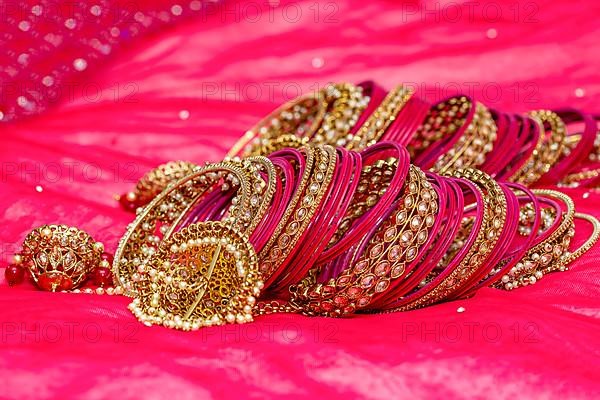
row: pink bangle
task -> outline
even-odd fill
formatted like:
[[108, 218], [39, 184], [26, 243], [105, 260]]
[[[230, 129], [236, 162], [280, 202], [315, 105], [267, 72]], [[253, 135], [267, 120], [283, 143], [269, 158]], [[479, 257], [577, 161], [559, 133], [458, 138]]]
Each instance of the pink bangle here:
[[[475, 241], [483, 223], [483, 211], [478, 206], [476, 215], [474, 225], [465, 241], [459, 246], [459, 250], [452, 258], [448, 265], [439, 272], [439, 274], [423, 285], [412, 292], [389, 305], [390, 308], [398, 308], [405, 307], [413, 303], [417, 303], [419, 299], [423, 297], [437, 287], [453, 273], [458, 265], [462, 262], [469, 252]], [[483, 198], [480, 189], [474, 184], [468, 181], [462, 180], [455, 181], [465, 190], [472, 193], [477, 204], [483, 204]]]
[[317, 262], [319, 264], [329, 261], [348, 249], [358, 238], [362, 237], [374, 226], [384, 213], [391, 205], [402, 188], [402, 186], [408, 172], [409, 160], [408, 154], [405, 149], [398, 145], [390, 142], [382, 142], [370, 147], [361, 153], [362, 161], [362, 165], [368, 165], [376, 161], [392, 157], [397, 159], [397, 170], [392, 179], [386, 191], [376, 204], [359, 219], [352, 226], [346, 233], [344, 237], [324, 251], [320, 256]]
[[534, 242], [537, 236], [541, 221], [540, 207], [540, 203], [537, 197], [528, 189], [521, 185], [513, 184], [506, 184], [506, 186], [516, 191], [524, 192], [525, 196], [520, 196], [519, 201], [525, 201], [532, 204], [534, 216], [530, 232], [526, 235], [526, 239], [523, 244], [518, 245], [516, 240], [512, 240], [509, 247], [515, 249], [507, 254], [502, 262], [495, 263], [494, 267], [487, 277], [483, 279], [473, 287], [461, 294], [463, 296], [470, 296], [478, 289], [485, 286], [490, 286], [499, 280], [505, 273], [516, 265], [522, 257], [524, 257], [527, 251], [534, 246]]
[[[338, 147], [337, 152], [337, 173], [331, 183], [329, 193], [324, 196], [324, 200], [319, 207], [315, 217], [311, 222], [296, 245], [295, 249], [290, 255], [292, 260], [283, 272], [279, 274], [277, 280], [272, 283], [274, 292], [280, 288], [285, 291], [292, 284], [300, 280], [314, 264], [319, 255], [329, 242], [336, 230], [354, 194], [358, 181], [361, 163], [359, 155]], [[310, 245], [303, 242], [310, 241]]]
[[518, 140], [514, 148], [520, 152], [510, 161], [510, 164], [506, 164], [496, 175], [496, 179], [504, 181], [512, 176], [525, 165], [533, 153], [538, 143], [541, 139], [541, 134], [539, 125], [528, 116], [518, 116], [519, 124], [521, 128], [518, 136]]
[[395, 142], [404, 146], [408, 145], [410, 141], [415, 134], [417, 130], [421, 125], [430, 109], [431, 105], [416, 96], [413, 95], [408, 101], [399, 114], [389, 127], [383, 136], [383, 140]]
[[565, 109], [556, 111], [558, 115], [567, 125], [579, 122], [583, 124], [583, 130], [579, 139], [573, 148], [569, 149], [569, 153], [556, 164], [545, 174], [538, 180], [538, 184], [551, 184], [563, 180], [569, 173], [573, 171], [574, 167], [579, 167], [588, 157], [594, 148], [594, 143], [596, 139], [597, 131], [597, 125], [595, 120], [590, 114], [586, 114], [574, 109]]

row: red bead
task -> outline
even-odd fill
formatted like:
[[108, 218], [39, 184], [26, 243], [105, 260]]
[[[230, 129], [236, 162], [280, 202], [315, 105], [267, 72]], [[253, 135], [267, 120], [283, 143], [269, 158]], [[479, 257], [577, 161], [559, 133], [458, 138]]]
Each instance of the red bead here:
[[123, 209], [127, 210], [125, 211], [135, 212], [138, 206], [139, 205], [135, 202], [130, 201], [127, 197], [127, 194], [124, 194], [119, 197], [119, 202]]
[[113, 282], [112, 277], [112, 273], [110, 269], [105, 267], [97, 267], [93, 273], [92, 278], [94, 285], [101, 287], [105, 287], [112, 286]]
[[9, 285], [12, 286], [22, 283], [24, 279], [25, 272], [24, 268], [18, 265], [10, 264], [12, 265], [8, 265], [5, 271], [5, 277]]
[[53, 272], [45, 272], [38, 277], [37, 283], [38, 287], [44, 290], [54, 292], [66, 290], [69, 290], [73, 288], [73, 280], [66, 276], [61, 273]]

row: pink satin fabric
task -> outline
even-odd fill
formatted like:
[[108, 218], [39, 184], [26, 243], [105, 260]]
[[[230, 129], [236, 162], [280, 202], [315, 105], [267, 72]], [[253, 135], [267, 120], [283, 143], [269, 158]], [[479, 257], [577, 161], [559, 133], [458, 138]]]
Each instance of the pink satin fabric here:
[[[384, 1], [309, 1], [235, 2], [126, 45], [78, 83], [89, 86], [88, 96], [79, 93], [38, 115], [0, 126], [0, 200], [2, 259], [7, 261], [31, 228], [48, 223], [72, 224], [86, 230], [113, 252], [132, 215], [121, 210], [113, 195], [127, 191], [145, 171], [167, 160], [180, 159], [199, 162], [219, 160], [242, 133], [284, 100], [331, 82], [373, 79], [389, 88], [400, 82], [411, 85], [432, 101], [460, 90], [493, 107], [508, 111], [574, 106], [598, 113], [600, 96], [598, 3], [594, 1], [522, 1], [411, 3]], [[597, 247], [576, 262], [568, 272], [550, 274], [534, 285], [511, 292], [483, 288], [472, 298], [410, 312], [336, 319], [282, 315], [260, 316], [254, 324], [213, 328], [190, 333], [140, 325], [127, 309], [125, 297], [43, 293], [28, 283], [12, 289], [0, 280], [0, 398], [123, 398], [268, 398], [286, 395], [296, 398], [598, 398], [600, 394], [600, 253]], [[599, 215], [600, 194], [568, 189], [579, 211]], [[581, 223], [574, 242], [581, 243], [591, 229]]]

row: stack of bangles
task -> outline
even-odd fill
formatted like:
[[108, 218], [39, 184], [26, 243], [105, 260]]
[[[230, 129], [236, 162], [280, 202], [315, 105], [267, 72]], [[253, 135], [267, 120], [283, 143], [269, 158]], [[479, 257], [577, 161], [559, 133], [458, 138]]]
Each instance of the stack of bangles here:
[[[44, 226], [28, 236], [12, 267], [28, 270], [37, 284], [46, 290], [125, 295], [133, 298], [129, 308], [142, 323], [186, 330], [228, 323], [245, 323], [262, 314], [288, 312], [314, 316], [342, 317], [357, 313], [383, 313], [408, 310], [471, 296], [482, 286], [510, 290], [533, 284], [552, 271], [561, 271], [595, 244], [600, 234], [600, 223], [592, 216], [575, 212], [573, 201], [560, 191], [533, 188], [536, 184], [597, 185], [594, 169], [597, 119], [574, 110], [533, 112], [526, 115], [502, 114], [460, 95], [432, 106], [401, 86], [387, 93], [370, 81], [360, 85], [336, 84], [282, 106], [245, 135], [224, 161], [200, 166], [184, 161], [169, 162], [146, 174], [133, 191], [121, 197], [122, 206], [137, 211], [113, 257], [81, 231], [63, 226]], [[592, 233], [586, 241], [572, 245], [576, 221], [590, 223]], [[80, 288], [91, 275], [93, 287]], [[86, 246], [76, 244], [85, 238]]]

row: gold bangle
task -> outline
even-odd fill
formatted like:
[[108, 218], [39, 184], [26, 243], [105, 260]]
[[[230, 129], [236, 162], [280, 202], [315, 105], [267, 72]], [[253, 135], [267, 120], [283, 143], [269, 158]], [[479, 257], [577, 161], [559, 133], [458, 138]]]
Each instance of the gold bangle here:
[[336, 151], [331, 145], [314, 146], [315, 160], [314, 166], [309, 169], [308, 160], [306, 165], [309, 172], [309, 178], [299, 194], [293, 207], [289, 207], [272, 237], [259, 256], [261, 263], [260, 268], [266, 279], [287, 259], [290, 253], [311, 221], [318, 207], [328, 190], [333, 177], [337, 160]]
[[412, 95], [413, 91], [403, 86], [398, 86], [388, 93], [380, 105], [376, 108], [371, 116], [365, 121], [356, 134], [348, 138], [346, 149], [359, 151], [378, 142], [406, 104]]
[[[562, 220], [560, 224], [552, 234], [542, 242], [530, 249], [527, 253], [509, 272], [502, 276], [501, 280], [495, 283], [494, 287], [510, 290], [536, 283], [540, 279], [546, 274], [555, 271], [564, 271], [565, 268], [569, 245], [574, 234], [574, 204], [571, 198], [563, 193], [552, 190], [542, 189], [533, 190], [533, 194], [550, 197], [553, 197], [563, 202], [566, 207], [566, 212], [561, 216]], [[547, 229], [551, 223], [546, 223], [543, 229]]]
[[273, 140], [283, 135], [288, 135], [295, 136], [299, 138], [306, 137], [311, 137], [321, 124], [326, 114], [329, 103], [328, 103], [323, 90], [319, 90], [300, 97], [282, 105], [262, 120], [254, 127], [246, 132], [242, 138], [236, 143], [228, 153], [228, 157], [258, 155], [266, 155], [263, 146], [267, 145]]
[[576, 187], [580, 185], [581, 181], [598, 178], [600, 175], [600, 168], [591, 169], [569, 174], [563, 180], [559, 186]]
[[197, 168], [195, 172], [170, 185], [148, 205], [139, 212], [134, 222], [130, 224], [126, 232], [120, 241], [113, 262], [113, 272], [115, 284], [123, 287], [126, 295], [135, 295], [133, 284], [138, 277], [137, 272], [155, 252], [163, 237], [171, 234], [189, 207], [210, 191], [220, 181], [232, 186], [237, 189], [237, 196], [233, 199], [228, 218], [224, 222], [235, 228], [243, 231], [251, 221], [251, 216], [241, 214], [252, 208], [250, 204], [252, 193], [251, 181], [248, 175], [255, 173], [255, 168], [251, 163], [231, 162], [223, 162]]
[[426, 242], [429, 236], [429, 230], [434, 224], [436, 214], [438, 210], [437, 195], [423, 172], [415, 166], [411, 166], [407, 185], [408, 189], [399, 202], [399, 207], [376, 231], [365, 250], [355, 264], [349, 267], [338, 277], [321, 284], [316, 283], [316, 269], [295, 287], [290, 288], [291, 296], [290, 303], [307, 315], [340, 316], [354, 313], [357, 309], [366, 308], [370, 303], [373, 295], [386, 291], [393, 280], [398, 279], [404, 274], [406, 265], [417, 259], [422, 245]]
[[438, 159], [432, 169], [434, 171], [441, 174], [449, 173], [455, 170], [469, 167], [474, 168], [483, 164], [486, 159], [486, 155], [493, 150], [493, 145], [497, 137], [497, 127], [490, 112], [480, 103], [475, 103], [476, 109], [472, 120], [462, 136], [452, 148]]
[[482, 224], [473, 244], [459, 265], [446, 277], [428, 292], [408, 304], [386, 311], [386, 312], [410, 310], [443, 301], [459, 290], [461, 285], [469, 280], [474, 273], [485, 263], [487, 257], [494, 247], [499, 237], [506, 218], [506, 210], [507, 200], [499, 185], [489, 176], [481, 171], [470, 169], [453, 172], [454, 177], [469, 180], [478, 186], [477, 190], [481, 190], [483, 199], [483, 217]]
[[[261, 261], [260, 269], [264, 276], [269, 276], [276, 267], [276, 263], [270, 263], [268, 259], [273, 258], [275, 262], [281, 262], [280, 257], [283, 255], [281, 250], [276, 250], [274, 254], [270, 254], [272, 248], [278, 240], [285, 245], [290, 238], [287, 234], [282, 234], [297, 205], [301, 200], [306, 187], [307, 187], [312, 174], [316, 156], [316, 148], [313, 146], [307, 146], [302, 148], [306, 154], [305, 163], [305, 168], [296, 190], [285, 211], [269, 239], [259, 254], [259, 258]], [[280, 238], [285, 235], [283, 239]]]
[[590, 223], [593, 227], [593, 231], [589, 238], [577, 249], [574, 251], [569, 253], [564, 260], [564, 264], [567, 265], [574, 261], [592, 248], [597, 242], [600, 237], [600, 223], [597, 218], [591, 215], [583, 213], [575, 213], [574, 217], [584, 220]]
[[[520, 183], [526, 186], [530, 186], [537, 181], [550, 170], [550, 168], [558, 162], [565, 147], [566, 131], [566, 127], [563, 121], [556, 113], [547, 110], [531, 111], [528, 115], [538, 123], [541, 132], [540, 137], [532, 154], [525, 164], [508, 179], [511, 181]], [[546, 135], [546, 125], [550, 133]]]
[[413, 159], [425, 150], [432, 144], [439, 141], [446, 136], [454, 134], [465, 122], [466, 116], [473, 105], [473, 103], [462, 95], [461, 97], [454, 97], [438, 104], [429, 111], [422, 125], [419, 126], [413, 138], [407, 146], [408, 151]]
[[340, 146], [345, 145], [350, 131], [356, 123], [360, 115], [367, 105], [370, 99], [362, 93], [362, 87], [344, 83], [340, 83], [327, 86], [319, 91], [299, 98], [282, 106], [261, 121], [234, 145], [228, 156], [240, 155], [246, 157], [252, 155], [268, 155], [274, 148], [278, 149], [285, 145], [297, 147], [306, 144], [307, 139], [313, 144], [330, 144]]
[[360, 115], [367, 106], [370, 99], [363, 94], [362, 87], [346, 83], [331, 85], [323, 89], [326, 93], [325, 98], [331, 99], [332, 109], [327, 112], [321, 125], [310, 140], [314, 144], [328, 144], [334, 146], [345, 146], [350, 138], [349, 133], [356, 123]]

